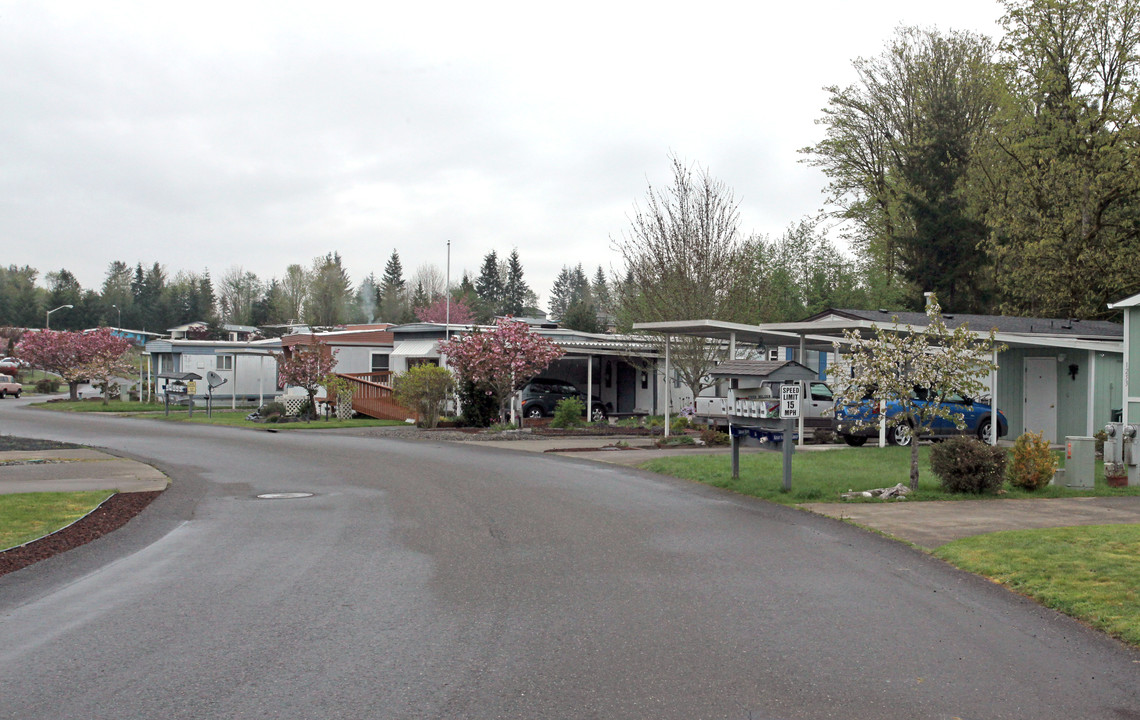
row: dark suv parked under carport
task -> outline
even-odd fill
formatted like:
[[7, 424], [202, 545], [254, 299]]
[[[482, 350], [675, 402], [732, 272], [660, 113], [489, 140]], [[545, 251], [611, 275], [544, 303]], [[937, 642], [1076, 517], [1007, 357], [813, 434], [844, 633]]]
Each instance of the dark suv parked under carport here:
[[[566, 398], [575, 397], [585, 404], [585, 395], [572, 384], [566, 381], [548, 378], [534, 378], [523, 387], [520, 394], [523, 416], [529, 418], [539, 418], [553, 415], [558, 402]], [[607, 411], [600, 398], [594, 396], [592, 404], [591, 420], [601, 420], [607, 418]]]

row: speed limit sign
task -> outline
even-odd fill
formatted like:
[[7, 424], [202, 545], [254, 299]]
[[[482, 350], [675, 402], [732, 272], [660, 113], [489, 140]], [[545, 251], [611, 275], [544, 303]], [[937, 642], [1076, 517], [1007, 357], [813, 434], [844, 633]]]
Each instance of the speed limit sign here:
[[781, 419], [797, 419], [800, 415], [800, 384], [783, 384], [781, 387], [781, 396], [780, 415]]

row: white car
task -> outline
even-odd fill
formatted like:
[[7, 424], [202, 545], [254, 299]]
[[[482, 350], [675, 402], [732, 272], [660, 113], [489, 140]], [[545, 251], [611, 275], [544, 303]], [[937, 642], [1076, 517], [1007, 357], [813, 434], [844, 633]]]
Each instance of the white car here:
[[20, 383], [16, 382], [12, 376], [4, 374], [0, 374], [0, 400], [8, 395], [12, 395], [17, 398], [21, 395], [23, 387]]

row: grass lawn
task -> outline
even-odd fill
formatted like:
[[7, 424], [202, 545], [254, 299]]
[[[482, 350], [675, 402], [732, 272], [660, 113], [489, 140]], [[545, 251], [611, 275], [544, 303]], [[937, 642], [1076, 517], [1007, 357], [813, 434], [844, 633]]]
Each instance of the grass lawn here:
[[145, 413], [147, 417], [176, 421], [264, 429], [270, 428], [282, 430], [328, 429], [383, 426], [402, 426], [406, 424], [402, 421], [367, 418], [355, 418], [350, 420], [322, 419], [309, 422], [297, 422], [274, 424], [250, 422], [244, 418], [254, 409], [250, 407], [237, 410], [215, 408], [212, 417], [207, 416], [204, 402], [199, 405], [196, 401], [193, 418], [189, 417], [187, 407], [183, 405], [172, 405], [169, 417], [164, 414], [165, 407], [162, 403], [146, 403], [122, 401], [110, 401], [105, 407], [100, 400], [82, 400], [45, 403], [33, 403], [34, 407], [66, 412], [90, 412]]
[[110, 491], [91, 491], [87, 492], [43, 492], [0, 495], [0, 551], [29, 542], [64, 527], [87, 514], [114, 493]]
[[[796, 452], [792, 461], [792, 489], [789, 493], [782, 492], [782, 455], [778, 452], [742, 453], [740, 457], [740, 479], [731, 479], [731, 452], [726, 448], [723, 454], [678, 456], [655, 459], [641, 465], [642, 469], [691, 480], [780, 503], [792, 505], [807, 502], [840, 501], [840, 493], [892, 486], [898, 483], [909, 484], [910, 449], [901, 447], [865, 447]], [[1097, 462], [1095, 490], [1084, 491], [1049, 486], [1032, 493], [1007, 486], [1004, 495], [973, 495], [944, 493], [929, 466], [929, 446], [919, 446], [920, 480], [918, 492], [910, 495], [909, 500], [940, 500], [1063, 497], [1098, 495], [1140, 495], [1140, 488], [1110, 488], [1104, 483], [1102, 462]]]
[[206, 414], [205, 408], [196, 406], [193, 417], [189, 417], [185, 406], [180, 406], [176, 411], [173, 407], [169, 416], [162, 415], [154, 416], [164, 420], [253, 428], [257, 429], [294, 430], [329, 429], [386, 426], [404, 426], [405, 422], [393, 420], [383, 420], [363, 417], [346, 420], [331, 419], [326, 421], [322, 419], [309, 422], [269, 423], [256, 423], [244, 419], [253, 410], [249, 409], [235, 411], [227, 410], [222, 411], [215, 409], [211, 417]]
[[52, 410], [70, 412], [113, 412], [117, 413], [134, 412], [147, 412], [160, 411], [164, 409], [163, 403], [114, 400], [109, 401], [107, 405], [103, 404], [101, 399], [89, 399], [85, 400], [34, 403], [30, 406]]
[[1054, 609], [1069, 615], [1135, 646], [1140, 646], [1140, 525], [1109, 525], [1001, 532], [958, 540], [936, 549], [935, 554], [962, 569], [991, 578]]

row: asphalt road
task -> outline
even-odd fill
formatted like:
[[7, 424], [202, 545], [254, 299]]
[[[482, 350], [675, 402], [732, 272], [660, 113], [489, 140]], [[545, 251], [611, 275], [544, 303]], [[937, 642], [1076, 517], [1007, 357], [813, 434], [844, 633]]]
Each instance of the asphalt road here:
[[[903, 546], [832, 520], [621, 467], [446, 443], [387, 440], [321, 432], [262, 432], [34, 411], [0, 400], [0, 432], [85, 443], [152, 461], [174, 478], [174, 486], [128, 527], [100, 541], [0, 579], [0, 718], [148, 718], [552, 718], [741, 719], [814, 718], [1140, 718], [1140, 655], [1070, 620]], [[260, 500], [256, 494], [287, 491], [315, 492], [307, 499]]]

